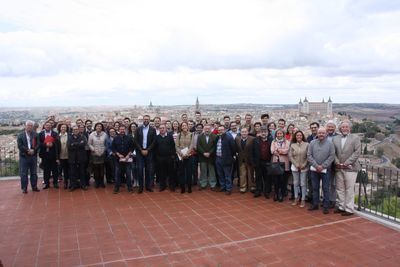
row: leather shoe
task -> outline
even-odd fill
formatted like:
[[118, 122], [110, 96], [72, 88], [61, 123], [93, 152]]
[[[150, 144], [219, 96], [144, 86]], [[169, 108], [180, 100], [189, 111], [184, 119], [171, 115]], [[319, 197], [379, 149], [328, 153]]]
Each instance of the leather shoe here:
[[345, 216], [349, 216], [353, 215], [353, 213], [345, 211], [340, 215]]
[[335, 208], [334, 213], [336, 214], [345, 212], [345, 211], [338, 208]]
[[39, 192], [41, 191], [37, 188], [33, 188], [32, 191], [35, 192]]
[[258, 192], [256, 192], [253, 197], [256, 198], [260, 197], [262, 195]]
[[153, 192], [153, 189], [151, 188], [147, 188], [146, 191], [151, 192]]
[[138, 194], [142, 194], [143, 192], [143, 188], [139, 188], [138, 193]]
[[309, 211], [316, 210], [320, 209], [319, 208], [316, 204], [315, 206], [310, 206], [312, 207], [308, 208]]
[[323, 214], [329, 214], [329, 210], [326, 208], [323, 209]]
[[23, 189], [22, 192], [23, 194], [27, 194], [27, 192], [28, 194], [27, 189]]
[[50, 186], [49, 185], [45, 185], [42, 189], [44, 190], [50, 188]]
[[159, 193], [160, 192], [166, 191], [164, 190], [167, 188], [163, 187], [159, 189]]
[[114, 189], [113, 192], [113, 194], [118, 194], [119, 192], [119, 190], [118, 189]]

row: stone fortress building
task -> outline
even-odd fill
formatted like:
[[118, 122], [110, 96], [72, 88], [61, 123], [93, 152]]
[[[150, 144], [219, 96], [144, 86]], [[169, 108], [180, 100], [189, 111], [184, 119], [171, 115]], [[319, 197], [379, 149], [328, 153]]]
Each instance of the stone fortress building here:
[[321, 115], [332, 116], [333, 113], [332, 108], [332, 101], [330, 97], [326, 103], [324, 99], [323, 98], [322, 102], [309, 102], [306, 96], [303, 102], [300, 98], [300, 100], [298, 106], [298, 110], [299, 114], [310, 115]]

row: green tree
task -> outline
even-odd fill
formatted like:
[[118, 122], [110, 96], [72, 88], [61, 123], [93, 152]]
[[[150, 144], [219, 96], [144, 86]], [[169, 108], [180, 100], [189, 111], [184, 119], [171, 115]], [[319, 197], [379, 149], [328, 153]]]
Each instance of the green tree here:
[[376, 151], [376, 155], [378, 158], [382, 158], [382, 157], [384, 153], [384, 149], [382, 147], [378, 147]]

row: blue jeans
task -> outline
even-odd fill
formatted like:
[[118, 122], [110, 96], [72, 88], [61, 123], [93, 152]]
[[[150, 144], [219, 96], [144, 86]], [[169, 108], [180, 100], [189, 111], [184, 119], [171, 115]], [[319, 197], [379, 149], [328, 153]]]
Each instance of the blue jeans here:
[[232, 165], [223, 165], [223, 162], [221, 157], [216, 157], [216, 168], [220, 181], [220, 187], [222, 190], [231, 191], [232, 191]]
[[37, 178], [38, 180], [37, 173], [37, 157], [36, 155], [34, 156], [30, 156], [22, 157], [21, 155], [19, 163], [20, 167], [21, 187], [22, 190], [27, 190], [28, 184], [28, 169], [30, 173], [30, 181], [31, 187], [32, 189], [37, 188]]
[[323, 199], [323, 207], [325, 208], [329, 208], [329, 176], [325, 173], [320, 173], [313, 171], [311, 171], [311, 178], [313, 193], [313, 206], [317, 206], [319, 205], [320, 191], [320, 180], [322, 179]]
[[154, 181], [154, 167], [153, 156], [152, 152], [149, 152], [147, 156], [145, 158], [138, 150], [136, 158], [137, 162], [137, 177], [139, 185], [139, 189], [143, 189], [143, 177], [145, 174], [145, 185], [146, 189], [151, 189]]
[[124, 172], [125, 174], [128, 190], [131, 190], [132, 188], [132, 180], [131, 176], [132, 172], [132, 164], [129, 162], [117, 162], [116, 165], [115, 185], [115, 190], [119, 190], [121, 183], [122, 173]]

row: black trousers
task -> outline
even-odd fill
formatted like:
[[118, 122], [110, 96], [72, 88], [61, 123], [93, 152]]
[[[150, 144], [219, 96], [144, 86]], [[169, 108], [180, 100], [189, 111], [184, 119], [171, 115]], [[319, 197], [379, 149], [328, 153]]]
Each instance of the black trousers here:
[[170, 157], [157, 157], [156, 162], [156, 172], [158, 180], [160, 185], [160, 189], [165, 189], [167, 186], [167, 179], [168, 181], [168, 185], [170, 189], [174, 190], [176, 186], [176, 172], [174, 166], [174, 159]]
[[111, 183], [115, 182], [115, 157], [111, 155], [112, 156], [107, 157], [105, 161], [105, 163], [106, 179], [107, 183]]
[[44, 174], [44, 181], [46, 185], [50, 185], [50, 177], [54, 178], [53, 179], [53, 183], [54, 185], [58, 185], [58, 168], [57, 164], [56, 159], [42, 159], [43, 171], [44, 171], [43, 176]]
[[92, 164], [93, 173], [95, 182], [96, 187], [97, 186], [103, 186], [104, 184], [104, 163], [100, 163], [102, 164]]
[[268, 166], [269, 162], [265, 161], [266, 162], [261, 162], [257, 165], [255, 170], [256, 172], [256, 192], [258, 193], [262, 193], [266, 196], [267, 196], [271, 193], [272, 189], [272, 178], [268, 173]]
[[284, 198], [287, 194], [287, 189], [288, 177], [290, 173], [291, 172], [285, 171], [283, 175], [273, 177], [274, 182], [274, 186], [275, 194], [278, 198]]
[[70, 173], [71, 183], [70, 187], [73, 188], [77, 188], [78, 186], [77, 180], [78, 181], [79, 179], [80, 183], [80, 187], [86, 186], [85, 171], [86, 162], [82, 163], [76, 163], [70, 164]]
[[70, 181], [69, 166], [68, 159], [60, 159], [60, 169], [59, 167], [60, 172], [59, 174], [63, 173], [64, 185], [68, 186], [69, 184], [70, 186]]

